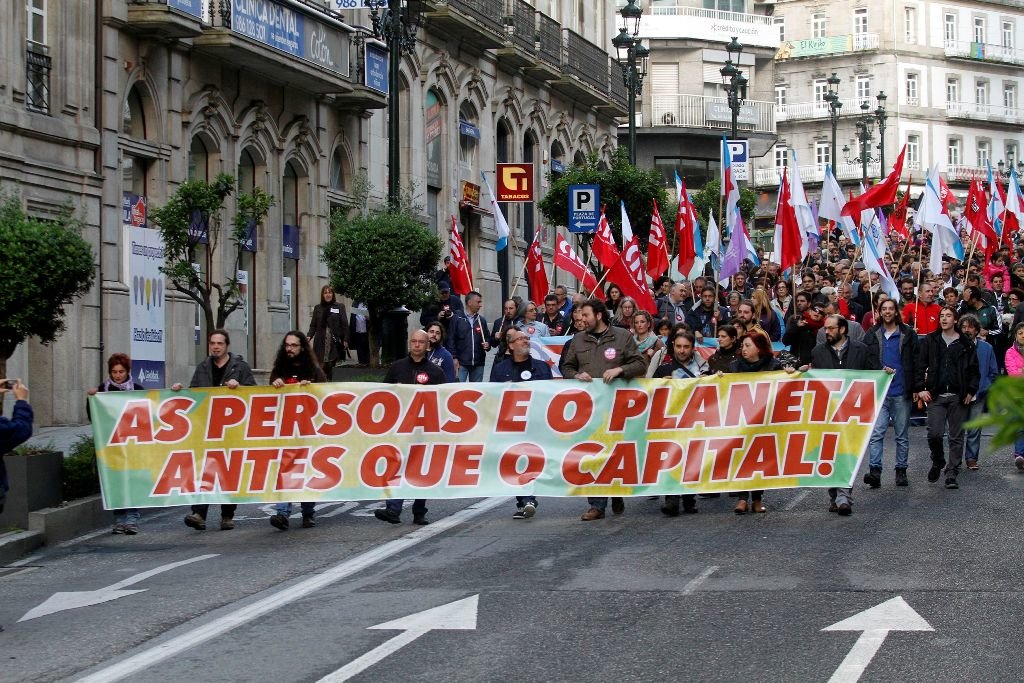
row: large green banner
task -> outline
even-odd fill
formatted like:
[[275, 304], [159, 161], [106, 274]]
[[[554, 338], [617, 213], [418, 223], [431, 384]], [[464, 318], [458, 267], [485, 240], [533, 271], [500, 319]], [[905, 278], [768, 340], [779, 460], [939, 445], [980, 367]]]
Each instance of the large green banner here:
[[633, 496], [801, 487], [851, 486], [891, 377], [882, 372], [812, 371], [803, 374], [761, 373], [683, 380], [639, 380], [609, 384], [559, 380], [505, 384], [456, 384], [436, 386], [345, 384], [102, 393], [89, 398], [104, 502], [107, 508], [168, 506], [201, 503], [368, 500], [390, 498], [458, 498], [519, 495], [562, 496]]

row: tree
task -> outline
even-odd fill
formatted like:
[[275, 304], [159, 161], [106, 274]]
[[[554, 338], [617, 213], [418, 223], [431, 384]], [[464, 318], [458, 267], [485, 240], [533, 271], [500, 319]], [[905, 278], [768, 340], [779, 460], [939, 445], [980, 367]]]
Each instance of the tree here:
[[335, 292], [367, 307], [371, 368], [381, 367], [376, 332], [384, 314], [403, 305], [415, 311], [439, 295], [433, 277], [443, 246], [439, 238], [414, 217], [410, 208], [403, 201], [400, 206], [370, 212], [366, 215], [349, 216], [346, 210], [336, 210], [332, 216], [330, 239], [322, 248], [322, 259], [328, 266], [331, 284]]
[[603, 169], [599, 157], [592, 153], [583, 164], [570, 166], [560, 176], [548, 175], [550, 187], [548, 193], [539, 203], [540, 210], [546, 220], [555, 225], [565, 226], [568, 222], [568, 189], [571, 184], [600, 184], [601, 202], [606, 205], [606, 214], [616, 240], [621, 244], [621, 234], [619, 202], [624, 200], [633, 231], [645, 251], [650, 228], [650, 221], [652, 213], [652, 200], [657, 200], [662, 219], [670, 226], [676, 212], [675, 202], [671, 201], [660, 173], [655, 170], [642, 170], [629, 163], [627, 150], [623, 147], [618, 147], [613, 154], [611, 168]]
[[82, 225], [69, 207], [64, 207], [55, 221], [44, 221], [29, 217], [22, 210], [19, 196], [0, 194], [0, 336], [0, 377], [6, 377], [7, 363], [19, 344], [29, 337], [36, 337], [43, 345], [55, 341], [65, 329], [65, 306], [89, 291], [94, 282], [96, 270], [93, 249], [81, 235]]
[[164, 243], [165, 266], [161, 269], [175, 289], [184, 293], [198, 304], [203, 312], [207, 331], [223, 327], [229, 315], [241, 306], [237, 274], [244, 250], [243, 243], [252, 230], [263, 222], [275, 202], [274, 198], [259, 188], [238, 195], [237, 208], [228, 237], [233, 256], [233, 263], [221, 282], [207, 281], [192, 265], [198, 262], [197, 252], [200, 245], [207, 241], [209, 257], [213, 261], [220, 243], [224, 200], [234, 191], [234, 177], [220, 172], [212, 183], [199, 180], [191, 180], [181, 184], [165, 205], [149, 211], [149, 218], [157, 225]]

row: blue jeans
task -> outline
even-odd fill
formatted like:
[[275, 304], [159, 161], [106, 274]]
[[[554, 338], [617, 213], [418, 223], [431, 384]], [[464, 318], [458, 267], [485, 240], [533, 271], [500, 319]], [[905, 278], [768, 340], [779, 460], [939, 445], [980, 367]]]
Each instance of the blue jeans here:
[[[414, 517], [424, 516], [428, 511], [425, 499], [414, 499], [412, 509]], [[385, 504], [386, 509], [400, 515], [403, 508], [404, 499], [388, 499]]]
[[140, 518], [140, 511], [136, 508], [128, 508], [126, 509], [117, 509], [113, 511], [115, 524], [131, 524], [138, 525]]
[[[287, 517], [291, 514], [292, 506], [292, 502], [287, 502], [283, 503], [277, 503], [275, 507], [276, 514]], [[300, 502], [301, 512], [303, 517], [312, 517], [315, 513], [315, 503], [311, 502]]]
[[459, 368], [458, 377], [459, 382], [480, 382], [484, 381], [484, 365], [468, 367], [464, 365], [460, 364]]
[[537, 500], [535, 496], [516, 496], [516, 504], [517, 508], [521, 508], [527, 503], [532, 503], [535, 507], [537, 504]]
[[[977, 461], [980, 454], [981, 436], [981, 428], [965, 429], [965, 459]], [[967, 422], [981, 416], [985, 410], [986, 397], [982, 396], [973, 401], [968, 408]]]
[[911, 400], [903, 396], [887, 396], [883, 401], [878, 419], [875, 424], [869, 442], [869, 451], [870, 455], [869, 466], [875, 469], [883, 469], [883, 448], [885, 435], [891, 422], [894, 428], [896, 444], [896, 469], [904, 469], [908, 468], [909, 452], [909, 430], [911, 406]]
[[1016, 439], [1014, 443], [1014, 456], [1024, 456], [1024, 431], [1021, 431]]

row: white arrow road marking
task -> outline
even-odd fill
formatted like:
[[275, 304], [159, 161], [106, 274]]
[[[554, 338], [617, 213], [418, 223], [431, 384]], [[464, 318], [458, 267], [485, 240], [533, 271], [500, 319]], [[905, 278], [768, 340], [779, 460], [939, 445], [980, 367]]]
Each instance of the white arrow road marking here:
[[863, 633], [830, 679], [828, 683], [854, 683], [858, 681], [880, 648], [890, 631], [934, 631], [933, 627], [905, 602], [902, 597], [898, 596], [823, 629], [821, 631], [859, 631]]
[[127, 590], [122, 589], [164, 572], [193, 563], [219, 556], [215, 554], [208, 554], [195, 557], [190, 559], [162, 565], [150, 570], [136, 574], [109, 586], [93, 591], [58, 592], [39, 605], [28, 612], [18, 621], [21, 622], [63, 611], [99, 604], [138, 593], [144, 592], [149, 589]]
[[367, 568], [376, 566], [383, 560], [398, 554], [473, 519], [494, 508], [507, 503], [508, 498], [491, 498], [482, 500], [449, 516], [394, 539], [301, 580], [254, 602], [248, 602], [239, 608], [204, 623], [186, 625], [186, 629], [178, 635], [162, 641], [125, 659], [96, 670], [91, 674], [77, 680], [77, 683], [113, 683], [133, 675], [169, 658], [187, 651], [231, 630]]
[[384, 623], [369, 627], [374, 630], [399, 630], [403, 632], [332, 673], [320, 679], [317, 683], [342, 683], [357, 675], [432, 630], [475, 630], [477, 626], [478, 594], [473, 596]]

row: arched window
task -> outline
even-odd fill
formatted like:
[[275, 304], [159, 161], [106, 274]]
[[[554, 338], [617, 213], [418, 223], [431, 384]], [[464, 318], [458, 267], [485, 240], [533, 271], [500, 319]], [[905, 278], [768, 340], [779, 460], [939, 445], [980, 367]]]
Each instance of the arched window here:
[[340, 144], [334, 151], [331, 161], [330, 168], [330, 186], [332, 190], [342, 192], [346, 191], [349, 178], [348, 158]]
[[580, 166], [586, 163], [586, 156], [582, 150], [578, 150], [574, 155], [573, 160], [574, 165]]
[[146, 139], [146, 124], [142, 98], [137, 88], [133, 87], [125, 101], [123, 107], [121, 132], [132, 137], [142, 140]]
[[197, 136], [193, 138], [189, 151], [188, 162], [188, 180], [196, 180], [209, 181], [209, 153], [204, 143], [200, 137]]
[[459, 132], [460, 170], [462, 178], [473, 182], [479, 177], [478, 156], [480, 133], [478, 118], [475, 106], [465, 101], [459, 108]]
[[238, 185], [241, 192], [251, 192], [256, 186], [256, 161], [254, 156], [248, 148], [241, 152], [238, 168]]
[[560, 142], [554, 141], [551, 146], [550, 151], [550, 169], [551, 173], [554, 178], [561, 176], [564, 172], [565, 163], [564, 158], [565, 154], [564, 149]]

